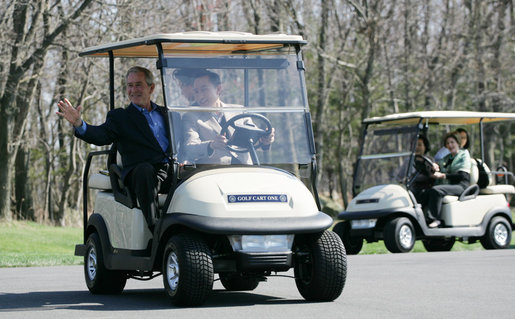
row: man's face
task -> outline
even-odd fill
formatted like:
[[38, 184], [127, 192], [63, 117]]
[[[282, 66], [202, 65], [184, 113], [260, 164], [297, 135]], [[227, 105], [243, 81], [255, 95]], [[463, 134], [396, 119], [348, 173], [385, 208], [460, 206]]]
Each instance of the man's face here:
[[194, 82], [195, 100], [200, 106], [209, 106], [207, 107], [215, 106], [218, 99], [221, 91], [221, 85], [215, 87], [211, 82], [207, 76], [197, 78]]
[[129, 98], [132, 103], [145, 108], [150, 108], [151, 95], [154, 91], [155, 85], [153, 84], [150, 86], [146, 83], [145, 78], [145, 74], [142, 72], [133, 72], [128, 75], [127, 80], [127, 93]]

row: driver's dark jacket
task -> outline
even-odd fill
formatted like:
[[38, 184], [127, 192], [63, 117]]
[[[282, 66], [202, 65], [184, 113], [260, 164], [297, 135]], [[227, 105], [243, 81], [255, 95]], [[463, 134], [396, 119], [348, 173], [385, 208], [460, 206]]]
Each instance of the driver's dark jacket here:
[[[140, 112], [130, 103], [126, 108], [119, 108], [109, 111], [106, 117], [106, 121], [102, 124], [98, 126], [90, 125], [86, 123], [87, 127], [86, 131], [83, 136], [75, 132], [75, 136], [89, 143], [97, 145], [107, 145], [116, 142], [117, 149], [121, 156], [122, 164], [122, 179], [124, 179], [131, 170], [140, 163], [147, 162], [151, 164], [156, 164], [166, 162], [168, 157], [166, 152], [164, 152], [152, 132], [144, 115]], [[169, 130], [168, 121], [165, 108], [157, 105], [157, 109], [163, 116], [167, 131]]]

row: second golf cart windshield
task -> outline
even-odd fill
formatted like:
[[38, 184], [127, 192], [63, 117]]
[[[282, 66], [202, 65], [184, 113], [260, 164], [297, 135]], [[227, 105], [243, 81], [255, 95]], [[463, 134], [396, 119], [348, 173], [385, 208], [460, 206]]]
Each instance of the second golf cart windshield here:
[[[180, 163], [189, 164], [212, 164], [221, 165], [242, 164], [306, 164], [312, 161], [306, 118], [307, 108], [302, 78], [299, 68], [298, 57], [293, 47], [286, 47], [264, 53], [247, 53], [183, 55], [175, 54], [165, 56], [162, 68], [166, 102], [172, 124], [175, 156]], [[226, 126], [224, 134], [231, 149], [215, 153], [207, 144]], [[269, 132], [274, 129], [275, 140], [270, 145], [262, 144], [268, 135], [248, 135], [239, 133], [238, 126]], [[213, 105], [206, 102], [204, 96], [199, 94], [203, 90], [212, 90], [206, 94], [219, 94], [219, 103]], [[250, 138], [257, 159], [248, 154], [254, 152], [247, 145]], [[202, 86], [196, 79], [203, 77], [208, 87]]]
[[409, 175], [410, 160], [414, 150], [419, 130], [418, 125], [397, 125], [393, 126], [377, 125], [369, 125], [363, 143], [362, 153], [355, 177], [354, 184], [355, 192], [357, 193], [364, 189], [375, 185], [403, 183], [407, 182]]
[[[442, 145], [441, 138], [445, 133], [464, 126], [472, 135], [480, 137], [471, 143], [475, 145], [469, 150], [474, 158], [479, 158], [485, 163], [484, 146], [495, 146], [498, 142], [489, 139], [483, 135], [484, 123], [490, 131], [494, 131], [494, 127], [513, 121], [515, 117], [513, 113], [478, 112], [456, 111], [427, 111], [419, 112], [392, 114], [382, 117], [369, 118], [364, 120], [364, 138], [362, 142], [361, 152], [356, 164], [352, 191], [356, 194], [372, 186], [390, 184], [408, 184], [415, 175], [414, 169], [415, 151], [419, 135], [424, 135], [433, 145], [432, 152], [424, 155], [435, 154]], [[502, 131], [510, 132], [510, 128], [506, 128]], [[498, 134], [490, 134], [494, 139]]]

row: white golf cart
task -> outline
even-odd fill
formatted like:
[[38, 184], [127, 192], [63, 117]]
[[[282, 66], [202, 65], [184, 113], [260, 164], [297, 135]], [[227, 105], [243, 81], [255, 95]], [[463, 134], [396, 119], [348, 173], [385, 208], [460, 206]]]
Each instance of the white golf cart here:
[[[300, 36], [282, 35], [257, 35], [229, 32], [188, 32], [172, 34], [160, 34], [86, 49], [79, 55], [109, 57], [111, 108], [114, 108], [114, 58], [155, 58], [162, 83], [163, 100], [168, 112], [168, 123], [172, 147], [170, 155], [173, 183], [169, 193], [159, 195], [160, 219], [152, 234], [147, 226], [144, 216], [119, 177], [120, 166], [115, 145], [109, 150], [89, 153], [84, 173], [84, 243], [76, 246], [75, 255], [84, 257], [85, 281], [93, 294], [121, 293], [128, 278], [147, 280], [162, 274], [166, 292], [176, 305], [193, 306], [204, 303], [212, 290], [215, 273], [228, 291], [253, 290], [269, 276], [293, 269], [296, 284], [301, 295], [309, 301], [332, 301], [342, 293], [346, 278], [346, 252], [340, 238], [328, 229], [332, 224], [332, 218], [321, 212], [314, 180], [316, 169], [314, 143], [305, 85], [301, 46], [306, 43]], [[230, 136], [227, 148], [234, 154], [247, 155], [248, 162], [236, 164], [232, 160], [224, 164], [209, 158], [198, 159], [189, 154], [183, 142], [183, 121], [185, 117], [202, 116], [215, 112], [239, 113], [224, 124], [222, 130]], [[177, 69], [186, 70], [207, 69], [218, 74], [223, 82], [223, 102], [233, 106], [219, 108], [195, 106], [181, 95], [180, 84], [173, 75]], [[89, 174], [92, 157], [106, 155], [107, 171]], [[275, 127], [275, 141], [269, 148], [256, 145], [259, 138], [266, 135]], [[97, 189], [93, 213], [88, 217], [88, 189]]]
[[[471, 185], [459, 196], [444, 196], [442, 211], [443, 225], [439, 228], [429, 228], [424, 217], [423, 209], [410, 190], [410, 186], [420, 173], [430, 175], [431, 160], [425, 156], [420, 158], [425, 165], [415, 165], [415, 151], [418, 135], [428, 136], [433, 148], [439, 149], [444, 132], [466, 126], [470, 133], [475, 131], [479, 137], [476, 141], [476, 148], [482, 150], [480, 163], [484, 163], [484, 124], [505, 121], [503, 125], [510, 125], [515, 118], [514, 113], [498, 113], [443, 111], [432, 111], [399, 114], [369, 118], [363, 121], [364, 135], [360, 153], [356, 163], [353, 184], [354, 197], [345, 211], [341, 212], [338, 217], [341, 221], [333, 229], [342, 239], [348, 254], [357, 254], [361, 250], [364, 239], [368, 242], [383, 240], [387, 249], [394, 253], [411, 251], [416, 239], [421, 239], [427, 251], [449, 251], [453, 246], [456, 239], [472, 243], [479, 239], [486, 249], [509, 248], [511, 239], [512, 227], [512, 217], [506, 195], [515, 193], [512, 174], [504, 169], [498, 172], [492, 171], [485, 165], [488, 185], [481, 188], [477, 184], [479, 173], [477, 162], [472, 160]], [[502, 184], [495, 185], [493, 174], [501, 174], [505, 177]]]

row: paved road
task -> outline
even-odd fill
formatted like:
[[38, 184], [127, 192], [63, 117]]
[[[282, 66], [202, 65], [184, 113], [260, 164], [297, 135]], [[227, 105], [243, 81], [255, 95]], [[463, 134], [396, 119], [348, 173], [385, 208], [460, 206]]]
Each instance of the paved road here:
[[280, 318], [497, 318], [515, 318], [515, 249], [500, 251], [480, 251], [437, 253], [425, 253], [349, 256], [347, 282], [343, 293], [336, 301], [327, 303], [308, 303], [303, 300], [297, 290], [293, 279], [280, 277], [270, 278], [268, 282], [262, 283], [253, 293], [225, 292], [219, 282], [215, 283], [214, 292], [206, 304], [198, 308], [181, 309], [171, 306], [163, 291], [161, 277], [148, 282], [129, 281], [122, 295], [116, 296], [95, 296], [88, 293], [83, 280], [82, 266], [62, 267], [0, 269], [0, 318], [189, 318], [243, 318], [247, 319]]

